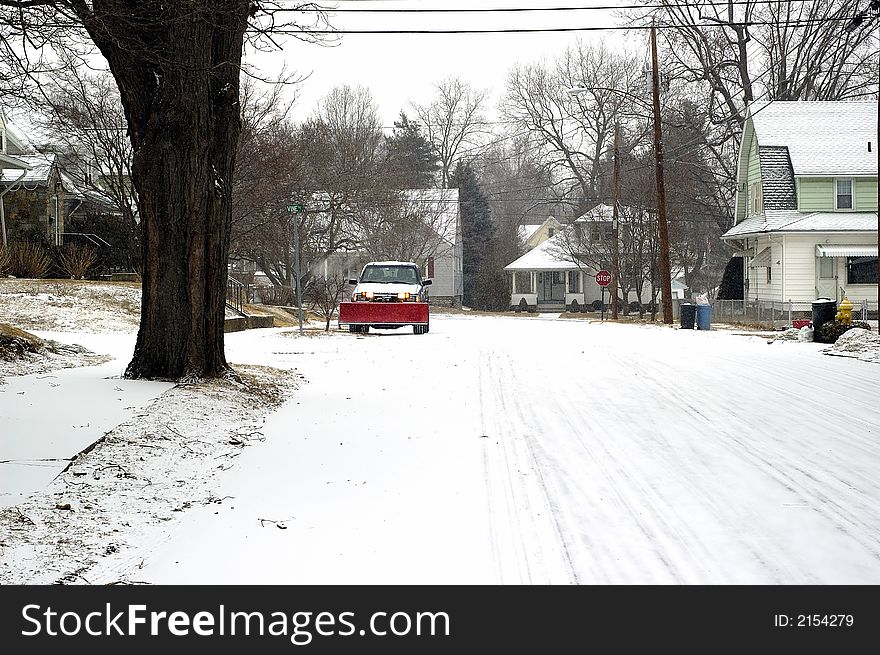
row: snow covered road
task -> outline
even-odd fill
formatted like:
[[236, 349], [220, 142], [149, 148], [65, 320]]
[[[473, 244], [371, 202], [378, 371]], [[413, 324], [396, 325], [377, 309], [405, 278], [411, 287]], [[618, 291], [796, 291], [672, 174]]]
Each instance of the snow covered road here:
[[309, 382], [265, 424], [266, 442], [247, 449], [219, 480], [225, 503], [190, 510], [166, 541], [131, 559], [140, 563], [129, 579], [161, 583], [588, 583], [811, 584], [880, 583], [880, 415], [875, 390], [880, 374], [876, 364], [820, 355], [818, 344], [768, 343], [763, 338], [572, 320], [434, 315], [430, 334], [283, 336], [279, 330], [256, 330], [228, 335], [230, 361], [297, 368]]

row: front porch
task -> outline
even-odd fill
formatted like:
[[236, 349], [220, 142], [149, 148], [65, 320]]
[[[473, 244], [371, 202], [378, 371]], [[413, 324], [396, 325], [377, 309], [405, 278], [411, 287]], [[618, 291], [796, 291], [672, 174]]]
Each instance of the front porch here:
[[514, 310], [543, 311], [551, 311], [571, 309], [575, 311], [583, 310], [601, 297], [601, 288], [596, 284], [593, 276], [581, 269], [569, 269], [512, 270], [510, 308]]

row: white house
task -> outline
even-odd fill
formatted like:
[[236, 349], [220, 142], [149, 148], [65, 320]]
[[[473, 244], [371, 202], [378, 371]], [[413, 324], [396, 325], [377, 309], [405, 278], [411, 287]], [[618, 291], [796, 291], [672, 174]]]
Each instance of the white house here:
[[[554, 310], [568, 309], [575, 311], [591, 308], [599, 309], [603, 302], [610, 303], [610, 294], [595, 282], [598, 268], [610, 270], [613, 208], [607, 205], [598, 205], [577, 219], [574, 224], [566, 226], [504, 268], [510, 274], [511, 288], [510, 308], [534, 311], [541, 309]], [[687, 288], [681, 280], [672, 280], [673, 299], [682, 299]], [[650, 284], [646, 283], [642, 290], [642, 302], [650, 301]], [[587, 257], [573, 251], [586, 246], [591, 251]], [[628, 303], [636, 301], [638, 297], [633, 289], [626, 300]], [[573, 237], [573, 229], [582, 232], [577, 238]]]
[[752, 105], [748, 110], [739, 151], [735, 225], [721, 237], [737, 246], [744, 265], [744, 299], [749, 300], [790, 301], [806, 304], [820, 297], [877, 303], [877, 147], [877, 104], [873, 102], [776, 102]]

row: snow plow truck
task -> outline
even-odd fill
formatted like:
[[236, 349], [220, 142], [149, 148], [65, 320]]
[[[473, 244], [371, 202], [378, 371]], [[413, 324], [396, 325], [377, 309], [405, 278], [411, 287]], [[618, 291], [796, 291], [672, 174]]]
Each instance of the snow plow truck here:
[[422, 278], [418, 266], [411, 262], [385, 261], [366, 263], [358, 279], [347, 280], [354, 288], [350, 301], [340, 303], [338, 324], [340, 328], [347, 325], [350, 332], [367, 333], [371, 327], [379, 329], [392, 329], [412, 324], [414, 334], [426, 334], [429, 330], [429, 317], [427, 288], [433, 280]]

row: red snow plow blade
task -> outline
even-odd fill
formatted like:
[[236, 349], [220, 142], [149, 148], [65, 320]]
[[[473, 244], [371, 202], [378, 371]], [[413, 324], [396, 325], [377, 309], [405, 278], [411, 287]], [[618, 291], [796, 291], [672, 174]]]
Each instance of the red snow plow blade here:
[[378, 327], [386, 325], [394, 327], [402, 325], [427, 325], [429, 320], [428, 304], [423, 302], [341, 302], [339, 308], [339, 325], [370, 325]]

